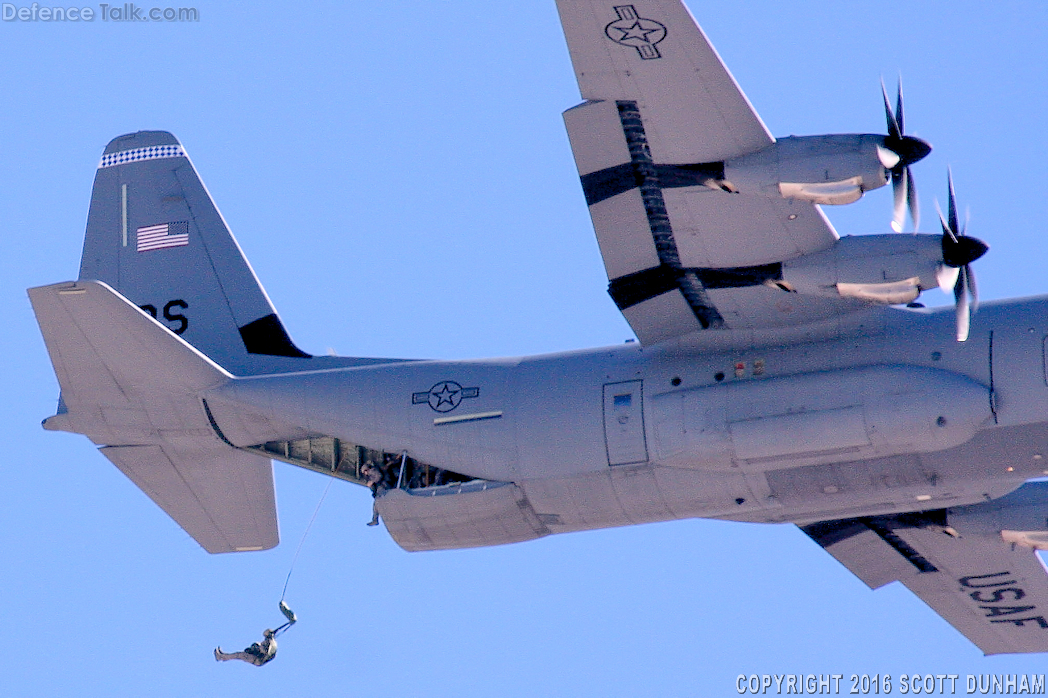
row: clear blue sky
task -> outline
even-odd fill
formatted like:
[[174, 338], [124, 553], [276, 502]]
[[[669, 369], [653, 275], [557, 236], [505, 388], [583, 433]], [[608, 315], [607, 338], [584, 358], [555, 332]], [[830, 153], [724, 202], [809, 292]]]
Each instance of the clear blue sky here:
[[[511, 3], [400, 0], [370, 3], [198, 3], [199, 23], [0, 23], [0, 306], [4, 363], [0, 431], [7, 453], [0, 471], [1, 692], [5, 695], [697, 696], [734, 694], [739, 673], [1043, 673], [1045, 657], [987, 658], [898, 585], [873, 593], [793, 527], [688, 521], [562, 536], [495, 549], [408, 555], [383, 530], [367, 528], [371, 500], [364, 489], [336, 482], [304, 547], [287, 596], [303, 620], [282, 639], [279, 659], [263, 669], [213, 662], [212, 647], [241, 648], [280, 619], [276, 605], [290, 561], [326, 480], [284, 464], [275, 467], [283, 542], [274, 552], [214, 557], [204, 552], [81, 437], [43, 432], [38, 423], [54, 411], [58, 388], [23, 289], [76, 277], [92, 178], [101, 150], [113, 136], [140, 129], [168, 129], [180, 137], [298, 344], [313, 353], [452, 358], [524, 354], [620, 343], [632, 335], [611, 300], [559, 113], [580, 101], [552, 0]], [[945, 198], [945, 166], [952, 165], [961, 207], [972, 209], [969, 231], [992, 245], [976, 268], [984, 300], [1048, 291], [1045, 233], [1048, 5], [1037, 2], [848, 3], [802, 0], [792, 2], [692, 3], [691, 8], [774, 135], [884, 131], [879, 79], [905, 76], [907, 129], [931, 141], [936, 150], [915, 168], [927, 231], [936, 232], [933, 198]], [[840, 233], [888, 232], [891, 196], [885, 188], [850, 206], [825, 209]]]

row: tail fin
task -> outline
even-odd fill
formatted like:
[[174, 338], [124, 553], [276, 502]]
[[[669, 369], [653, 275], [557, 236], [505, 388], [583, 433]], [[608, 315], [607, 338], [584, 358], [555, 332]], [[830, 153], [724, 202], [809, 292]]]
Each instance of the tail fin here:
[[292, 343], [266, 294], [178, 140], [170, 132], [144, 131], [118, 137], [107, 145], [95, 176], [79, 278], [105, 282], [223, 367], [239, 375], [306, 369], [303, 359], [311, 358]]

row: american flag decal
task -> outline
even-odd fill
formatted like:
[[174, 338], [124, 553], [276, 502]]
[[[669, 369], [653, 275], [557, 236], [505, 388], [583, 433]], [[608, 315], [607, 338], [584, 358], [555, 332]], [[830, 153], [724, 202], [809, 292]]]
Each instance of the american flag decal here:
[[189, 245], [188, 221], [181, 221], [137, 228], [137, 251], [142, 252]]

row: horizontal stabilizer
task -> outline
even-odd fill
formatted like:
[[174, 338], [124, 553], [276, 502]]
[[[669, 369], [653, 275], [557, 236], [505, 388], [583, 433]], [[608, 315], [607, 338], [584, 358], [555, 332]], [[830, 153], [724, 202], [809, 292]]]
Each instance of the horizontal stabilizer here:
[[[96, 443], [141, 443], [145, 435], [138, 430], [168, 430], [184, 423], [198, 423], [199, 401], [195, 397], [198, 392], [222, 383], [230, 377], [225, 371], [102, 282], [77, 281], [30, 289], [28, 293], [58, 378], [69, 423], [69, 427], [47, 426], [89, 435]], [[170, 415], [171, 408], [186, 401], [169, 399], [178, 395], [193, 396], [192, 415]], [[163, 424], [156, 421], [162, 411], [167, 413]], [[149, 422], [142, 420], [147, 410], [151, 413]], [[95, 433], [106, 438], [94, 439]], [[137, 418], [129, 412], [140, 412]]]
[[211, 553], [263, 550], [275, 547], [279, 541], [276, 523], [272, 467], [270, 460], [232, 449], [191, 451], [151, 445], [106, 447], [99, 450], [206, 550]]
[[28, 292], [63, 393], [59, 413], [45, 421], [45, 427], [84, 434], [103, 448], [102, 452], [210, 553], [269, 548], [279, 543], [271, 461], [232, 449], [217, 436], [199, 398], [200, 392], [231, 379], [227, 372], [102, 282], [80, 281], [35, 288]]

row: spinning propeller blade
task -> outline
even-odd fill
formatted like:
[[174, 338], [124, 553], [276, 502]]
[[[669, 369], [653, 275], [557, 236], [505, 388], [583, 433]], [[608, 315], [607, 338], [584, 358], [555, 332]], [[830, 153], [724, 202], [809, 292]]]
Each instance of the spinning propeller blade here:
[[[978, 307], [978, 294], [974, 273], [970, 267], [971, 263], [984, 255], [989, 247], [979, 239], [965, 235], [965, 229], [959, 226], [952, 174], [948, 169], [948, 216], [944, 218], [940, 209], [939, 216], [942, 229], [942, 251], [943, 265], [938, 275], [940, 286], [952, 278], [955, 303], [957, 334], [957, 341], [962, 342], [968, 339], [971, 319]], [[950, 269], [956, 270], [956, 275], [951, 274]]]
[[895, 109], [892, 108], [882, 79], [882, 89], [888, 133], [883, 142], [883, 147], [899, 158], [888, 168], [888, 163], [895, 159], [881, 155], [881, 161], [890, 174], [893, 186], [894, 200], [892, 227], [896, 232], [902, 232], [907, 208], [916, 231], [919, 224], [919, 203], [914, 179], [909, 166], [927, 156], [932, 148], [927, 142], [915, 137], [905, 135], [902, 89], [900, 78]]

